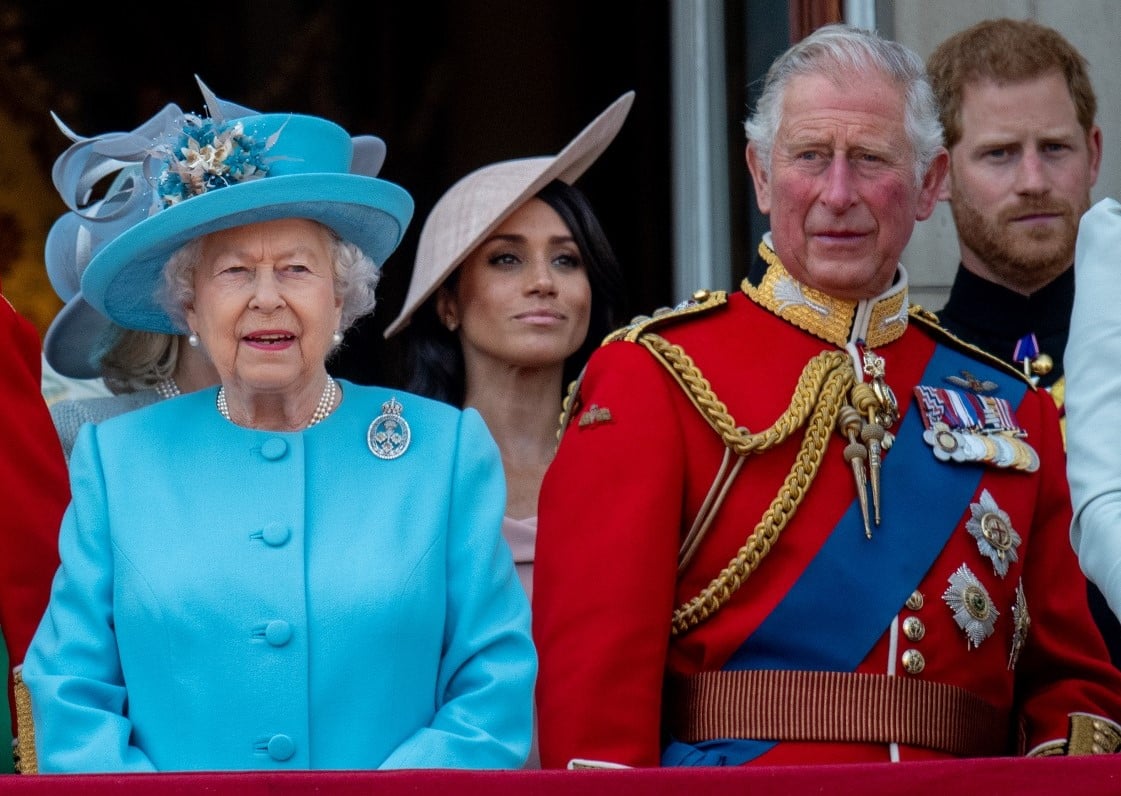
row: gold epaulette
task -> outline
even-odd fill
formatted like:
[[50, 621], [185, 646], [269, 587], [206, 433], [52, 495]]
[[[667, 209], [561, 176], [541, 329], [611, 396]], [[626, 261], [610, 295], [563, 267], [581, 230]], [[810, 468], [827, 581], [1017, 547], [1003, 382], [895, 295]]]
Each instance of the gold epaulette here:
[[958, 337], [940, 324], [937, 314], [916, 304], [912, 304], [909, 309], [909, 316], [911, 323], [924, 329], [941, 342], [955, 349], [963, 352], [1026, 383], [1033, 390], [1039, 389], [1023, 372], [1010, 363]]
[[612, 332], [605, 337], [602, 344], [623, 340], [634, 342], [647, 331], [677, 320], [709, 311], [727, 303], [727, 292], [700, 289], [694, 292], [691, 299], [684, 301], [673, 307], [665, 307], [655, 310], [653, 314], [636, 316], [630, 323]]

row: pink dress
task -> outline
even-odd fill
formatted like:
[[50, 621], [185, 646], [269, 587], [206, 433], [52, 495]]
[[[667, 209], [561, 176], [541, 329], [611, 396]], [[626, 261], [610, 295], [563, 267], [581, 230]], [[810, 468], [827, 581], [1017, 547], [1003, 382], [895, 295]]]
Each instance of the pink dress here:
[[502, 533], [511, 549], [519, 578], [528, 597], [532, 598], [533, 570], [534, 554], [537, 530], [537, 516], [521, 520], [513, 519], [507, 516], [503, 518]]
[[[503, 518], [502, 532], [512, 552], [518, 576], [527, 595], [532, 598], [534, 554], [537, 530], [537, 516], [517, 521], [507, 516]], [[528, 769], [540, 769], [537, 734], [537, 723], [535, 718], [532, 744], [529, 756], [524, 767]]]

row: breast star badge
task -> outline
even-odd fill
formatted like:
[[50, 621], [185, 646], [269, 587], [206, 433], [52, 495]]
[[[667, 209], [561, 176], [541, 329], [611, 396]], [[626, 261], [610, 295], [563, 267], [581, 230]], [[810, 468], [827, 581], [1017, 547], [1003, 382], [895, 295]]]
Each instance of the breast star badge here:
[[967, 648], [976, 648], [987, 638], [993, 634], [996, 620], [999, 615], [986, 589], [966, 565], [962, 564], [949, 579], [950, 587], [943, 593], [943, 598], [951, 609], [956, 623], [965, 633], [968, 640]]
[[971, 517], [966, 523], [967, 530], [976, 539], [979, 551], [993, 562], [994, 573], [1003, 578], [1007, 575], [1010, 563], [1015, 563], [1018, 559], [1017, 549], [1021, 542], [1021, 537], [1012, 526], [1009, 515], [998, 506], [989, 491], [985, 488], [981, 494], [978, 502], [970, 504]]

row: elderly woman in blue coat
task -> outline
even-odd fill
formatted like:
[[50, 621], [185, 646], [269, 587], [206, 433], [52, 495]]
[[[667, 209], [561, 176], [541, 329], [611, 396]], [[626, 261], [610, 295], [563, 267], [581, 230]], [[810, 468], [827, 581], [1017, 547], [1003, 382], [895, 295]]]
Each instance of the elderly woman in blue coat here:
[[129, 145], [128, 134], [79, 140], [77, 158], [92, 172], [134, 150], [144, 160], [155, 209], [102, 248], [83, 273], [81, 289], [90, 304], [122, 327], [186, 334], [214, 362], [221, 384], [81, 428], [70, 462], [73, 496], [60, 530], [60, 564], [49, 603], [20, 673], [30, 695], [38, 770], [45, 772], [427, 768], [517, 768], [529, 753], [536, 656], [529, 634], [529, 609], [500, 530], [506, 491], [497, 448], [478, 414], [412, 395], [332, 379], [324, 363], [352, 321], [373, 309], [378, 268], [398, 244], [414, 207], [404, 189], [374, 177], [385, 151], [379, 139], [354, 139], [326, 119], [288, 114], [259, 114], [215, 98], [204, 88], [211, 117], [178, 116], [170, 138]]

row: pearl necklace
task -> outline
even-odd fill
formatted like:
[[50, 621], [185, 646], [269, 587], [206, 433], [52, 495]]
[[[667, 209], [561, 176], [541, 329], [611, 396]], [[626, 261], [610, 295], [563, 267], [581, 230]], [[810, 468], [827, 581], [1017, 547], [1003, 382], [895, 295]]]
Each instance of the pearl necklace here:
[[173, 378], [167, 378], [155, 383], [154, 388], [158, 395], [163, 399], [167, 399], [179, 396], [181, 392], [176, 382]]
[[[323, 420], [333, 411], [338, 391], [337, 384], [329, 375], [323, 391], [309, 422], [305, 428], [311, 428]], [[233, 422], [230, 417], [229, 409], [224, 386], [218, 390], [217, 401], [217, 408], [220, 414], [228, 421]]]

